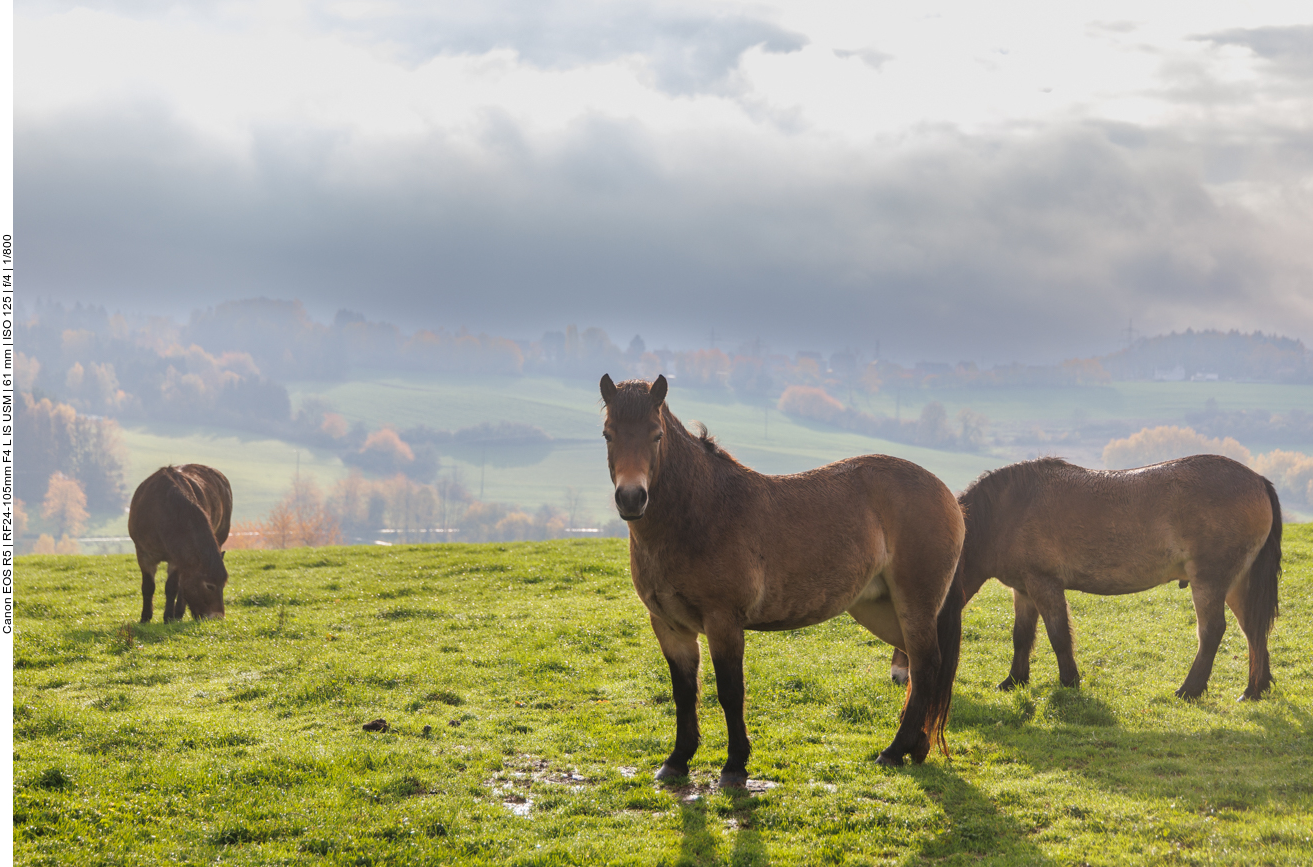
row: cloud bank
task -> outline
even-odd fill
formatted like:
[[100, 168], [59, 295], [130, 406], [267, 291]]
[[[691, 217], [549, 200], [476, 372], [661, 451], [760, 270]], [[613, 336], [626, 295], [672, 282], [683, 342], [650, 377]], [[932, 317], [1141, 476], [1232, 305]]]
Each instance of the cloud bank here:
[[364, 3], [182, 6], [20, 4], [16, 99], [16, 189], [22, 278], [35, 296], [173, 313], [249, 295], [298, 297], [325, 316], [342, 306], [414, 326], [468, 327], [530, 338], [568, 322], [603, 325], [620, 341], [641, 332], [650, 345], [763, 340], [782, 349], [851, 347], [906, 359], [1044, 360], [1108, 351], [1132, 318], [1138, 331], [1214, 327], [1270, 330], [1313, 340], [1313, 151], [1308, 26], [1302, 23], [1197, 19], [1164, 33], [1149, 22], [1071, 18], [1041, 22], [1045, 40], [1007, 44], [1008, 22], [974, 21], [968, 6], [940, 19], [816, 19], [809, 8], [566, 3], [479, 6]]

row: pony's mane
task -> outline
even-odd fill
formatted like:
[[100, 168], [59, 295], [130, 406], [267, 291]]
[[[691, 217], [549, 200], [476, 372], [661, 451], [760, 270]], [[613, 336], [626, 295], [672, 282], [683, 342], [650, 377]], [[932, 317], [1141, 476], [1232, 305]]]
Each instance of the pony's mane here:
[[[962, 566], [968, 568], [978, 563], [982, 554], [995, 540], [992, 525], [1002, 498], [1017, 488], [1026, 489], [1035, 487], [1041, 478], [1057, 471], [1075, 466], [1056, 456], [1035, 459], [1016, 463], [983, 473], [956, 497], [962, 509], [966, 528], [966, 534], [962, 555]], [[974, 590], [968, 587], [968, 599]]]
[[624, 381], [616, 385], [616, 393], [607, 404], [607, 411], [613, 419], [620, 422], [637, 421], [647, 417], [653, 410], [649, 384], [642, 379]]
[[1056, 469], [1074, 466], [1062, 458], [1047, 456], [1015, 463], [983, 473], [962, 492], [959, 499], [971, 496], [994, 496], [1002, 488], [1013, 484], [1033, 482]]
[[[738, 463], [718, 442], [715, 436], [710, 435], [705, 424], [696, 420], [692, 422], [695, 430], [685, 429], [702, 447], [708, 454]], [[670, 418], [682, 426], [681, 422], [670, 413]]]

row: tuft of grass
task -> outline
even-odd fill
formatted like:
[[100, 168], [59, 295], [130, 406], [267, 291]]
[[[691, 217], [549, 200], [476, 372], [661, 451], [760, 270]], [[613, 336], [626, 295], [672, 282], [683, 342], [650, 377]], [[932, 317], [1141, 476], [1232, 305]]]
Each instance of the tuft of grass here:
[[[1245, 641], [1231, 621], [1206, 696], [1188, 704], [1172, 696], [1196, 651], [1193, 612], [1174, 586], [1126, 597], [1070, 596], [1084, 686], [1074, 691], [1058, 686], [1055, 660], [1041, 633], [1028, 687], [998, 692], [1010, 660], [1011, 598], [990, 583], [964, 612], [964, 645], [947, 737], [954, 756], [894, 770], [873, 763], [893, 736], [905, 691], [888, 680], [888, 649], [850, 620], [838, 619], [800, 631], [749, 634], [745, 660], [753, 790], [743, 794], [714, 787], [727, 740], [709, 661], [705, 664], [701, 747], [686, 779], [659, 786], [652, 775], [673, 745], [674, 719], [667, 668], [628, 579], [625, 544], [610, 540], [233, 552], [227, 558], [233, 602], [224, 621], [134, 624], [132, 557], [19, 557], [14, 679], [14, 859], [23, 864], [776, 864], [1313, 863], [1313, 754], [1307, 742], [1313, 691], [1313, 526], [1288, 526], [1281, 610], [1270, 642], [1277, 687], [1263, 701], [1236, 703], [1248, 673]], [[387, 732], [363, 732], [362, 723], [383, 717]]]

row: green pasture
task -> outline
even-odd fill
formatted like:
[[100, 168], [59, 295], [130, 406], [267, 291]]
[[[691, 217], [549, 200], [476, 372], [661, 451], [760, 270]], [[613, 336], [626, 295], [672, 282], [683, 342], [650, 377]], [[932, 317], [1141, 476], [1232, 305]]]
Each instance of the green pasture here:
[[[371, 430], [388, 424], [402, 430], [420, 424], [446, 430], [504, 421], [536, 425], [554, 438], [550, 448], [490, 446], [477, 454], [472, 447], [442, 457], [443, 473], [454, 473], [477, 498], [535, 509], [545, 504], [563, 507], [570, 487], [582, 494], [584, 511], [579, 520], [597, 526], [615, 518], [600, 431], [600, 402], [595, 383], [540, 377], [440, 376], [376, 373], [343, 383], [294, 383], [290, 390], [296, 407], [309, 398], [324, 400], [351, 422], [362, 422]], [[1080, 410], [1090, 419], [1133, 418], [1155, 423], [1184, 423], [1184, 416], [1214, 397], [1222, 410], [1265, 408], [1277, 411], [1313, 406], [1313, 386], [1186, 382], [1178, 383], [1118, 383], [1101, 388], [886, 391], [856, 404], [867, 410], [916, 418], [927, 400], [941, 400], [952, 418], [964, 407], [984, 413], [996, 425], [1071, 426]], [[674, 379], [669, 403], [684, 422], [702, 421], [729, 451], [751, 467], [765, 473], [794, 473], [852, 455], [876, 452], [898, 455], [927, 467], [957, 491], [981, 473], [1016, 459], [1012, 456], [950, 452], [891, 442], [789, 419], [770, 403], [742, 403], [723, 393], [683, 388]], [[164, 463], [202, 462], [221, 468], [233, 482], [236, 520], [261, 519], [284, 494], [296, 469], [315, 478], [325, 490], [349, 471], [335, 454], [275, 439], [223, 429], [177, 425], [139, 425], [123, 429], [130, 489]], [[95, 520], [89, 534], [109, 536], [126, 534], [126, 515], [102, 515]], [[1095, 455], [1103, 444], [1089, 445]]]
[[[297, 384], [291, 389], [295, 405], [312, 396], [327, 402], [351, 422], [361, 421], [373, 428], [387, 423], [401, 429], [420, 424], [442, 429], [456, 429], [486, 422], [508, 421], [536, 425], [558, 441], [545, 459], [537, 451], [489, 448], [483, 470], [486, 498], [527, 504], [558, 503], [569, 484], [589, 493], [598, 510], [610, 518], [611, 489], [601, 435], [601, 401], [596, 383], [533, 377], [441, 377], [387, 374], [336, 384]], [[816, 425], [801, 424], [774, 410], [774, 402], [742, 403], [722, 393], [699, 389], [682, 389], [673, 381], [668, 404], [685, 425], [700, 420], [730, 453], [762, 473], [794, 473], [845, 457], [874, 452], [898, 455], [926, 466], [956, 489], [999, 462], [988, 457], [941, 451], [900, 444]], [[444, 456], [447, 465], [456, 467], [468, 485], [477, 492], [481, 464], [467, 457]], [[521, 453], [536, 463], [518, 463]]]
[[149, 427], [130, 427], [123, 430], [123, 438], [129, 458], [126, 468], [130, 489], [160, 467], [168, 464], [201, 463], [221, 468], [234, 488], [234, 520], [241, 521], [263, 518], [288, 490], [296, 473], [311, 477], [325, 490], [349, 471], [334, 453], [259, 435], [228, 430], [170, 425], [156, 425]]
[[[1053, 655], [1041, 637], [1030, 689], [1005, 695], [994, 688], [1009, 665], [1010, 601], [991, 583], [965, 612], [963, 656], [948, 734], [952, 759], [934, 753], [924, 766], [887, 770], [873, 761], [892, 736], [903, 693], [888, 681], [888, 648], [845, 617], [794, 632], [751, 634], [747, 642], [748, 722], [754, 745], [749, 792], [719, 791], [713, 785], [725, 755], [725, 730], [709, 671], [703, 697], [703, 743], [686, 786], [658, 786], [651, 775], [673, 743], [674, 721], [667, 671], [628, 579], [626, 547], [620, 540], [230, 552], [226, 621], [138, 624], [138, 578], [127, 556], [27, 557], [18, 559], [14, 648], [14, 829], [17, 864], [450, 865], [735, 864], [1309, 864], [1313, 857], [1313, 525], [1286, 527], [1282, 611], [1271, 638], [1276, 688], [1260, 703], [1236, 703], [1247, 678], [1245, 644], [1232, 620], [1206, 696], [1190, 704], [1172, 697], [1195, 650], [1190, 596], [1173, 585], [1127, 597], [1070, 596], [1084, 681], [1080, 690], [1058, 689]], [[361, 730], [375, 718], [387, 719], [386, 733]]]

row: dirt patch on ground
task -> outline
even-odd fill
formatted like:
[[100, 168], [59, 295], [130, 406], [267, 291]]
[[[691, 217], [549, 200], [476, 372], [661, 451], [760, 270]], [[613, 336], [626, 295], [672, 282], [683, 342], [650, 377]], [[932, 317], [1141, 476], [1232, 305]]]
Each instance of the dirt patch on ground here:
[[[689, 803], [710, 795], [721, 790], [717, 779], [709, 778], [705, 780], [698, 780], [690, 777], [687, 783], [680, 785], [674, 785], [658, 783], [656, 788], [669, 792], [682, 802]], [[729, 792], [740, 792], [750, 796], [760, 795], [776, 787], [777, 783], [773, 781], [749, 779], [745, 788], [741, 789], [724, 789]]]
[[595, 781], [581, 774], [575, 769], [555, 769], [544, 759], [534, 756], [519, 756], [506, 762], [502, 771], [485, 783], [495, 797], [515, 815], [524, 816], [530, 815], [533, 802], [531, 791], [535, 784], [557, 785], [567, 787], [572, 791], [580, 791]]
[[[534, 800], [532, 792], [535, 784], [567, 787], [571, 792], [578, 792], [600, 781], [581, 774], [574, 768], [553, 768], [548, 761], [537, 756], [525, 755], [506, 760], [503, 770], [484, 783], [493, 796], [515, 815], [530, 816]], [[716, 776], [704, 778], [690, 778], [682, 784], [674, 785], [657, 782], [655, 790], [668, 792], [682, 803], [692, 803], [721, 790]], [[776, 787], [775, 781], [749, 779], [745, 788], [724, 790], [745, 797], [758, 796]], [[638, 774], [637, 767], [621, 766], [615, 769], [625, 778], [632, 778]]]

